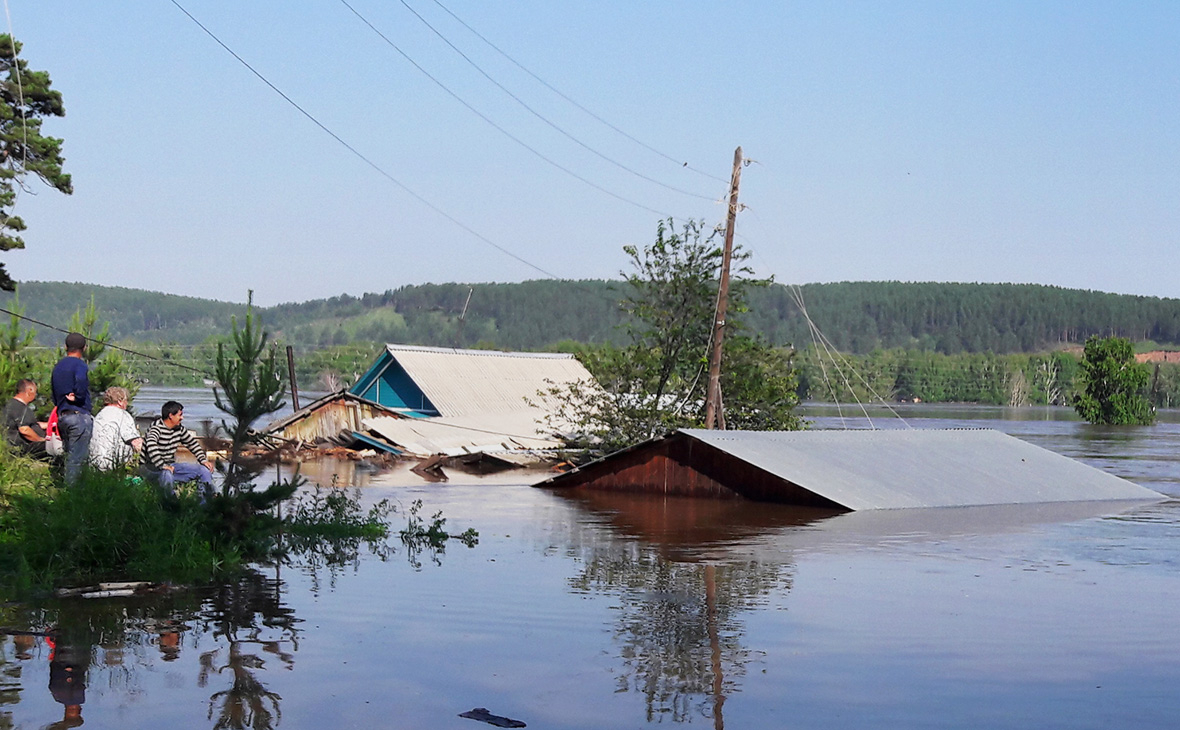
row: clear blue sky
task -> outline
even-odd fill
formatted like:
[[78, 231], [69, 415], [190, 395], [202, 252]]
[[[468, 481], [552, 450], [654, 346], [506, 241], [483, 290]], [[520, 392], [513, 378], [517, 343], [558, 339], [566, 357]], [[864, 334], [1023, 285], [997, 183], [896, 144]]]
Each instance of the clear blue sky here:
[[[1180, 2], [599, 2], [536, 0], [502, 3], [443, 0], [448, 9], [546, 81], [637, 139], [693, 167], [727, 180], [736, 145], [757, 162], [743, 171], [738, 240], [753, 250], [756, 271], [789, 283], [849, 280], [1028, 282], [1177, 298], [1180, 291]], [[260, 304], [378, 291], [409, 283], [515, 281], [544, 276], [441, 216], [392, 183], [295, 110], [206, 35], [169, 0], [102, 2], [8, 0], [14, 31], [32, 68], [49, 70], [68, 112], [45, 129], [61, 138], [77, 192], [67, 198], [37, 183], [18, 202], [29, 248], [3, 256], [16, 279], [82, 281], [241, 301], [252, 288]], [[509, 63], [429, 0], [348, 0], [384, 35], [460, 97], [540, 153], [616, 197], [560, 171], [490, 126], [423, 75], [338, 0], [178, 0], [198, 19], [291, 98], [380, 168], [481, 236], [561, 278], [614, 277], [627, 264], [620, 247], [652, 241], [659, 214], [723, 221], [725, 184], [657, 156], [579, 111]], [[652, 184], [597, 157], [542, 122], [484, 79], [406, 9], [407, 3], [519, 98], [584, 144], [650, 178], [707, 198], [692, 197]]]

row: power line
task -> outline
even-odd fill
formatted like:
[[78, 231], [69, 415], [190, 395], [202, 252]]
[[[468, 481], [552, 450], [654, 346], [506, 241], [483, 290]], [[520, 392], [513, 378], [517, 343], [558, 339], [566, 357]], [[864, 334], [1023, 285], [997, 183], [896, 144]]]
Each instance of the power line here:
[[[597, 184], [552, 159], [507, 130], [461, 97], [419, 64], [355, 9], [345, 0], [340, 1], [387, 44], [441, 89], [489, 125], [540, 159], [559, 170], [587, 185], [603, 193], [620, 201], [663, 217], [674, 217], [669, 214], [631, 200]], [[177, 0], [171, 0], [175, 4]]]
[[[479, 73], [531, 114], [576, 144], [609, 163], [639, 178], [678, 193], [712, 202], [717, 200], [713, 197], [702, 195], [673, 186], [639, 172], [592, 147], [579, 139], [543, 115], [495, 79], [430, 23], [404, 0], [400, 0], [401, 4], [429, 29]], [[345, 0], [340, 1], [357, 13]]]
[[[107, 342], [101, 342], [103, 346], [126, 353], [151, 360], [155, 360], [162, 363], [198, 373], [207, 376], [216, 377], [213, 373], [176, 362], [157, 357]], [[43, 322], [5, 308], [0, 308], [0, 313], [4, 313], [44, 328], [67, 334], [71, 331]], [[100, 342], [93, 338], [86, 338], [88, 342]]]
[[728, 180], [698, 169], [667, 154], [641, 141], [608, 121], [556, 88], [501, 49], [458, 16], [438, 0], [433, 0], [439, 7], [482, 41], [513, 64], [551, 91], [572, 105], [612, 130], [653, 153], [671, 162], [684, 169], [690, 170], [700, 175], [722, 183], [729, 184]]
[[419, 202], [436, 213], [479, 240], [506, 255], [552, 279], [561, 278], [489, 239], [419, 194], [396, 178], [341, 137], [296, 102], [251, 65], [187, 10], [176, 0], [170, 0], [173, 4], [214, 41], [272, 90], [309, 120], [364, 163]]

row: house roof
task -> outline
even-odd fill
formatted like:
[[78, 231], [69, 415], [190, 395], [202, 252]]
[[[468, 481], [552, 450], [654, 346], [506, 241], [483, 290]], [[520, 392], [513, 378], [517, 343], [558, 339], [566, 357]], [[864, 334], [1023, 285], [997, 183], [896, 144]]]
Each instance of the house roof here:
[[452, 418], [446, 417], [420, 418], [378, 417], [364, 420], [364, 427], [395, 444], [404, 452], [421, 456], [439, 454], [450, 456], [474, 453], [496, 453], [517, 450], [541, 450], [561, 448], [562, 442], [554, 437], [538, 435], [534, 411], [523, 410], [509, 413], [479, 414]]
[[[593, 382], [593, 378], [581, 363], [569, 354], [507, 352], [406, 346], [387, 344], [387, 353], [397, 361], [443, 417], [457, 417], [478, 414], [549, 410], [537, 393], [556, 385], [580, 381]], [[541, 408], [528, 406], [529, 400]]]
[[919, 430], [756, 432], [684, 429], [668, 437], [636, 446], [537, 485], [594, 488], [596, 481], [612, 489], [745, 496], [764, 500], [835, 505], [854, 510], [1118, 500], [1160, 500], [1162, 495], [1105, 472], [994, 430]]

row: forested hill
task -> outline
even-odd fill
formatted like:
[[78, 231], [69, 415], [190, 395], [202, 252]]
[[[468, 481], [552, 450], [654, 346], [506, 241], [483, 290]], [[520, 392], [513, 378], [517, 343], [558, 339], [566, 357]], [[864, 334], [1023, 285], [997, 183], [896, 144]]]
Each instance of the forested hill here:
[[[906, 347], [947, 352], [1030, 352], [1081, 343], [1091, 334], [1112, 334], [1164, 344], [1180, 343], [1180, 300], [1112, 294], [1036, 285], [870, 282], [803, 285], [798, 290], [813, 322], [844, 352], [866, 352], [876, 348]], [[309, 347], [366, 342], [392, 342], [446, 346], [478, 346], [530, 350], [551, 348], [564, 341], [594, 343], [619, 340], [622, 317], [617, 304], [625, 284], [605, 281], [532, 281], [513, 284], [434, 284], [406, 286], [379, 294], [337, 297], [258, 309], [264, 324], [285, 343]], [[243, 313], [244, 305], [121, 288], [62, 283], [28, 282], [20, 286], [20, 301], [31, 318], [66, 327], [71, 315], [93, 298], [116, 339], [191, 344], [228, 332], [230, 315]], [[809, 345], [813, 339], [789, 288], [776, 285], [753, 291], [743, 322], [776, 344]], [[58, 343], [59, 334], [39, 333], [45, 344]], [[13, 296], [4, 293], [0, 298], [7, 309]]]
[[[115, 339], [196, 343], [224, 333], [230, 327], [230, 316], [245, 312], [244, 305], [121, 287], [110, 287], [68, 282], [21, 282], [16, 295], [27, 316], [56, 327], [68, 328], [73, 315], [87, 306], [92, 296], [102, 318], [110, 322], [110, 334]], [[38, 328], [38, 342], [42, 344], [60, 344], [60, 334]], [[10, 309], [14, 299], [14, 294], [0, 291], [0, 306]]]
[[[904, 283], [893, 282], [846, 282], [829, 284], [813, 284], [800, 287], [804, 304], [812, 320], [842, 351], [867, 352], [877, 348], [905, 347], [944, 352], [1035, 352], [1084, 342], [1091, 334], [1123, 336], [1137, 342], [1180, 343], [1180, 299], [1123, 295], [1027, 284]], [[758, 293], [752, 303], [748, 323], [777, 343], [791, 342], [799, 346], [812, 342], [803, 317], [785, 287], [777, 286]]]

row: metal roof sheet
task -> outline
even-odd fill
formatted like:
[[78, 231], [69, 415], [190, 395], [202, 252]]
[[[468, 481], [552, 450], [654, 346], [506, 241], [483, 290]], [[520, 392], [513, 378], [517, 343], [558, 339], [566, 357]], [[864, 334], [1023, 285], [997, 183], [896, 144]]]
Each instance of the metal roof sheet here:
[[[554, 386], [581, 381], [592, 384], [593, 378], [581, 363], [570, 354], [508, 352], [387, 345], [387, 349], [444, 418], [477, 414], [506, 413], [520, 411], [544, 412], [549, 410], [538, 393]], [[530, 407], [527, 401], [531, 401], [541, 408]], [[528, 433], [536, 431], [534, 423]]]
[[559, 448], [563, 443], [558, 439], [537, 434], [537, 427], [532, 410], [505, 414], [483, 414], [454, 418], [440, 417], [417, 419], [390, 417], [379, 417], [365, 420], [363, 426], [395, 444], [405, 452], [417, 455], [444, 454], [450, 456], [483, 452], [495, 453], [516, 450], [542, 450]]
[[1163, 499], [1163, 495], [1123, 479], [994, 430], [878, 430], [762, 432], [683, 429], [683, 433], [852, 510], [965, 506], [1075, 501]]

